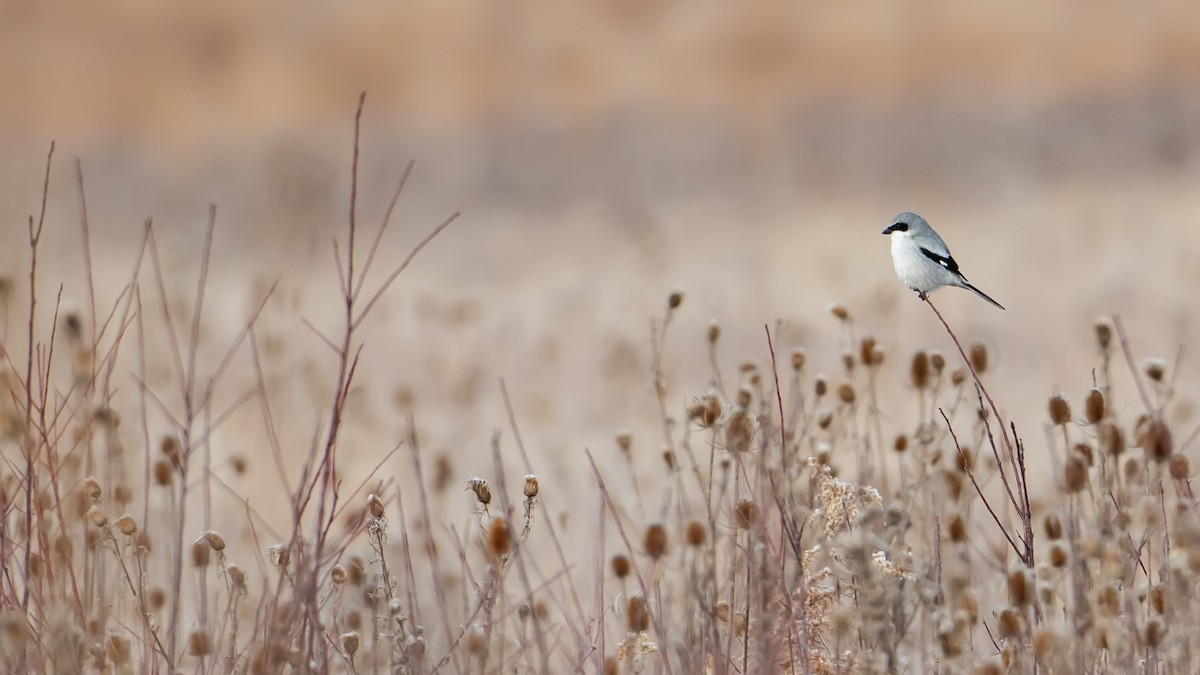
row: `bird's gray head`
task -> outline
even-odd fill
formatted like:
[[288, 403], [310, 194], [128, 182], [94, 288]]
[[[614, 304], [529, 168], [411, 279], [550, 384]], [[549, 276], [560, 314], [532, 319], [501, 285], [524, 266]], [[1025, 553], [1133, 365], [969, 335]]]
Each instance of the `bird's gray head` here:
[[917, 214], [910, 212], [903, 212], [895, 217], [892, 222], [881, 234], [888, 235], [895, 233], [906, 233], [910, 236], [916, 234], [928, 231], [931, 229], [926, 220]]

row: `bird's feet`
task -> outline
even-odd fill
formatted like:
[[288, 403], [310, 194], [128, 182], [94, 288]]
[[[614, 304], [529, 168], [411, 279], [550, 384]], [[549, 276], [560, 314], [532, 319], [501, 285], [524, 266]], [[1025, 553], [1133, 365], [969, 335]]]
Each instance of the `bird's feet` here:
[[923, 301], [927, 301], [927, 295], [925, 292], [921, 291], [917, 291], [919, 299]]

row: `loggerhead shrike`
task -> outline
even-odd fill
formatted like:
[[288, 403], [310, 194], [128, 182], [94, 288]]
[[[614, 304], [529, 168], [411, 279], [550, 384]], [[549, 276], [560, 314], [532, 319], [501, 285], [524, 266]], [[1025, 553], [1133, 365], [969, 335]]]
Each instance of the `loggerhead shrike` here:
[[895, 217], [890, 225], [881, 234], [891, 235], [891, 253], [897, 277], [908, 287], [917, 292], [922, 301], [926, 298], [926, 294], [941, 286], [955, 286], [972, 291], [993, 305], [1003, 310], [1003, 306], [969, 283], [959, 270], [958, 264], [952, 257], [945, 243], [924, 218], [914, 213], [904, 212]]

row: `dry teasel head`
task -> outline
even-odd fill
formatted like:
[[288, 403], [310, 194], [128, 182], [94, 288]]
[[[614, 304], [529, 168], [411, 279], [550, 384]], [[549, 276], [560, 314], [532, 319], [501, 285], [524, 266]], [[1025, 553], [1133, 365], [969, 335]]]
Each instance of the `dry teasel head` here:
[[1147, 458], [1161, 464], [1169, 459], [1173, 453], [1173, 444], [1170, 430], [1166, 423], [1158, 416], [1145, 418], [1145, 422], [1138, 425], [1138, 444], [1144, 451]]
[[663, 460], [668, 470], [673, 471], [676, 467], [676, 456], [674, 450], [669, 446], [664, 445], [662, 453]]
[[485, 506], [490, 504], [492, 497], [489, 483], [484, 479], [477, 477], [473, 477], [468, 480], [468, 489], [473, 491], [479, 503]]
[[720, 419], [722, 412], [722, 407], [718, 396], [713, 392], [709, 392], [702, 397], [699, 402], [689, 408], [688, 411], [689, 418], [697, 420], [701, 427], [706, 429], [712, 427]]
[[1188, 458], [1182, 454], [1174, 454], [1168, 462], [1169, 473], [1172, 478], [1178, 480], [1184, 480], [1190, 477], [1190, 466]]
[[859, 350], [859, 361], [868, 366], [873, 365], [873, 358], [877, 345], [876, 339], [872, 336], [867, 336], [860, 341]]
[[856, 364], [855, 357], [852, 351], [847, 350], [842, 352], [841, 357], [843, 365], [848, 374], [852, 372]]
[[828, 385], [824, 375], [818, 375], [814, 384], [814, 390], [815, 394], [818, 399], [822, 397], [827, 393]]
[[191, 558], [193, 566], [199, 568], [205, 567], [210, 563], [212, 550], [208, 544], [202, 540], [196, 540], [191, 545]]
[[234, 589], [243, 593], [248, 590], [247, 583], [247, 578], [245, 573], [237, 564], [231, 564], [226, 567], [226, 573]]
[[488, 552], [495, 557], [500, 558], [508, 555], [512, 552], [513, 540], [512, 531], [506, 518], [497, 516], [492, 518], [488, 532]]
[[109, 521], [107, 515], [97, 506], [93, 505], [87, 511], [86, 516], [89, 522], [94, 526], [99, 528], [103, 528], [107, 526]]
[[208, 530], [200, 535], [196, 542], [198, 543], [202, 542], [214, 551], [219, 552], [225, 551], [226, 543], [222, 536], [213, 530]]
[[750, 499], [740, 499], [735, 505], [734, 511], [735, 521], [738, 527], [742, 529], [747, 529], [753, 526], [758, 519], [758, 507]]
[[951, 517], [948, 525], [947, 530], [950, 540], [956, 542], [962, 542], [966, 540], [967, 536], [966, 524], [960, 515], [956, 514]]
[[337, 564], [330, 570], [330, 578], [333, 584], [340, 585], [346, 581], [347, 577], [346, 569], [341, 564]]
[[1091, 467], [1095, 465], [1095, 454], [1092, 448], [1089, 444], [1083, 442], [1079, 442], [1072, 447], [1071, 454], [1079, 456], [1085, 463], [1087, 467]]
[[938, 351], [934, 350], [929, 352], [929, 363], [932, 373], [935, 378], [940, 377], [945, 368], [946, 364], [945, 357]]
[[1161, 644], [1167, 632], [1167, 626], [1160, 617], [1153, 617], [1146, 623], [1142, 632], [1142, 639], [1145, 645], [1152, 649], [1157, 649]]
[[967, 371], [962, 368], [957, 368], [951, 374], [951, 383], [956, 387], [961, 385], [967, 380]]
[[1156, 383], [1163, 383], [1167, 369], [1166, 361], [1160, 358], [1148, 358], [1142, 361], [1143, 370], [1149, 379]]
[[622, 431], [617, 433], [615, 440], [619, 449], [626, 455], [630, 453], [633, 437], [631, 431]]
[[1057, 568], [1063, 568], [1068, 563], [1069, 559], [1068, 552], [1065, 546], [1059, 541], [1053, 541], [1049, 548], [1049, 558], [1051, 565]]
[[97, 479], [93, 476], [89, 476], [84, 480], [83, 492], [85, 496], [92, 505], [99, 505], [102, 501], [102, 489]]
[[998, 617], [997, 624], [1000, 637], [1009, 638], [1019, 637], [1024, 631], [1024, 622], [1023, 618], [1018, 610], [1012, 607], [1007, 607], [1002, 609]]
[[1093, 324], [1096, 340], [1102, 352], [1107, 353], [1110, 348], [1112, 337], [1112, 327], [1111, 320], [1107, 317], [1098, 317]]
[[119, 531], [126, 536], [131, 536], [137, 533], [138, 529], [137, 523], [130, 514], [124, 514], [118, 518], [115, 524]]
[[194, 630], [189, 635], [187, 643], [187, 649], [188, 653], [194, 656], [206, 656], [212, 653], [212, 641], [210, 635], [205, 630]]
[[692, 520], [687, 525], [685, 531], [685, 539], [689, 546], [697, 548], [704, 545], [707, 539], [708, 529], [704, 523], [698, 520]]
[[910, 382], [916, 389], [921, 390], [925, 389], [929, 385], [930, 369], [930, 365], [928, 355], [924, 350], [918, 350], [913, 357], [910, 366]]
[[240, 476], [245, 474], [248, 468], [248, 463], [244, 456], [240, 455], [235, 455], [230, 458], [230, 466], [236, 474]]
[[818, 426], [823, 430], [827, 430], [832, 425], [833, 419], [833, 412], [829, 409], [823, 409], [818, 415]]
[[710, 345], [715, 345], [719, 340], [721, 332], [720, 324], [714, 319], [709, 322], [707, 329], [707, 340]]
[[748, 409], [752, 402], [753, 393], [749, 387], [743, 386], [739, 388], [736, 397], [736, 403], [738, 407], [743, 410]]
[[539, 481], [536, 475], [532, 474], [527, 474], [525, 478], [523, 493], [526, 498], [532, 499], [538, 496], [540, 487], [539, 486]]
[[989, 369], [989, 353], [986, 346], [983, 342], [977, 341], [971, 344], [968, 354], [970, 363], [977, 375], [983, 375]]
[[127, 484], [119, 483], [114, 488], [113, 493], [114, 501], [121, 505], [127, 505], [133, 501], [133, 495], [132, 490]]
[[895, 439], [893, 446], [894, 451], [898, 453], [903, 453], [907, 450], [909, 441], [907, 435], [903, 434], [899, 434]]
[[1044, 531], [1048, 539], [1057, 540], [1063, 538], [1063, 527], [1060, 517], [1055, 513], [1049, 513], [1043, 519], [1043, 525]]
[[1063, 394], [1059, 393], [1052, 396], [1049, 400], [1048, 406], [1049, 416], [1053, 424], [1057, 426], [1065, 425], [1071, 421], [1071, 412], [1069, 403]]
[[1098, 432], [1098, 436], [1099, 440], [1098, 445], [1105, 455], [1116, 457], [1125, 451], [1125, 442], [1124, 435], [1120, 428], [1115, 424], [1110, 422], [1105, 422], [1100, 425]]
[[643, 541], [643, 549], [652, 559], [656, 560], [662, 557], [666, 552], [668, 544], [668, 539], [666, 527], [661, 523], [653, 523], [647, 527], [644, 534]]
[[623, 554], [615, 554], [611, 559], [610, 564], [613, 574], [619, 579], [623, 579], [627, 577], [632, 570], [632, 565], [630, 559]]
[[603, 663], [603, 675], [619, 675], [620, 669], [620, 663], [615, 656], [605, 656]]
[[749, 450], [754, 431], [753, 423], [749, 415], [743, 409], [734, 412], [726, 424], [725, 433], [726, 446], [729, 451], [736, 452], [745, 452]]
[[130, 663], [131, 659], [131, 654], [130, 641], [126, 638], [116, 635], [109, 637], [106, 643], [106, 652], [109, 659], [117, 666], [124, 666]]
[[382, 518], [385, 513], [383, 502], [375, 493], [369, 494], [367, 499], [368, 505], [368, 510], [372, 518]]
[[1082, 458], [1073, 452], [1064, 462], [1064, 476], [1063, 481], [1066, 492], [1072, 494], [1077, 493], [1084, 489], [1088, 483], [1088, 469], [1086, 464]]
[[650, 614], [647, 602], [645, 597], [639, 593], [635, 593], [629, 596], [626, 606], [626, 619], [628, 632], [637, 633], [648, 630], [650, 625]]
[[341, 647], [346, 654], [353, 657], [358, 650], [360, 645], [360, 637], [358, 633], [352, 631], [342, 634], [340, 637]]
[[791, 364], [794, 371], [798, 372], [803, 369], [806, 362], [806, 353], [804, 349], [800, 348], [795, 348], [791, 354]]
[[850, 321], [850, 315], [847, 309], [843, 305], [836, 303], [832, 303], [827, 306], [827, 308], [839, 321]]
[[686, 295], [681, 290], [675, 290], [669, 294], [667, 305], [669, 311], [674, 311], [680, 307]]
[[1010, 570], [1007, 580], [1009, 603], [1017, 607], [1025, 607], [1033, 603], [1035, 592], [1035, 585], [1028, 570], [1021, 567]]
[[840, 400], [847, 405], [852, 405], [855, 401], [856, 397], [856, 393], [853, 386], [849, 383], [842, 383], [838, 389], [838, 395]]
[[1106, 410], [1106, 403], [1104, 394], [1099, 388], [1093, 388], [1089, 391], [1085, 403], [1086, 420], [1091, 424], [1096, 424], [1105, 418]]
[[165, 460], [159, 460], [154, 463], [152, 472], [155, 484], [162, 486], [168, 486], [172, 484], [173, 480], [174, 471], [171, 465]]
[[272, 565], [276, 567], [285, 568], [290, 564], [290, 548], [284, 544], [276, 544], [268, 547], [268, 558]]

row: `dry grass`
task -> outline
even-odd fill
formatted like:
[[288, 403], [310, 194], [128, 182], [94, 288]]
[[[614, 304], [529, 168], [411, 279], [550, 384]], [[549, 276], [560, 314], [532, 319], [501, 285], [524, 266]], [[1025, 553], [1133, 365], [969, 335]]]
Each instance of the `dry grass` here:
[[[1196, 672], [1199, 658], [1200, 511], [1190, 486], [1191, 435], [1169, 417], [1178, 363], [1137, 360], [1119, 321], [1102, 320], [1079, 343], [1095, 354], [1095, 384], [1074, 410], [1068, 396], [1049, 395], [1045, 419], [1011, 420], [988, 390], [995, 360], [981, 343], [961, 344], [950, 321], [942, 320], [956, 352], [919, 351], [901, 363], [882, 347], [892, 336], [860, 337], [851, 310], [834, 305], [829, 327], [842, 345], [829, 378], [813, 373], [824, 359], [777, 344], [778, 329], [765, 328], [760, 362], [720, 363], [721, 325], [685, 339], [708, 345], [704, 358], [678, 363], [668, 349], [674, 321], [689, 299], [672, 292], [652, 324], [646, 378], [658, 407], [641, 412], [660, 435], [651, 441], [620, 432], [613, 448], [586, 452], [587, 489], [562, 490], [531, 461], [506, 384], [499, 383], [506, 428], [492, 437], [490, 466], [459, 467], [451, 455], [427, 456], [409, 404], [400, 443], [367, 451], [372, 470], [348, 482], [343, 468], [355, 451], [356, 380], [364, 369], [362, 327], [416, 255], [455, 219], [442, 221], [385, 275], [370, 273], [410, 171], [401, 175], [377, 229], [364, 244], [358, 214], [358, 124], [346, 228], [334, 245], [340, 329], [332, 334], [308, 323], [334, 370], [319, 417], [275, 402], [287, 396], [257, 331], [261, 315], [280, 302], [267, 283], [227, 345], [205, 345], [215, 207], [210, 213], [194, 292], [174, 290], [149, 222], [123, 290], [109, 307], [98, 306], [90, 279], [90, 242], [82, 169], [77, 172], [89, 304], [70, 311], [38, 295], [38, 255], [51, 174], [48, 165], [42, 213], [29, 219], [29, 277], [4, 280], [5, 306], [27, 296], [26, 343], [5, 345], [0, 606], [0, 661], [13, 672], [536, 672], [541, 673]], [[252, 505], [253, 484], [237, 482], [252, 461], [287, 486], [286, 504], [266, 513]], [[227, 452], [224, 424], [253, 409], [262, 443], [248, 456]], [[1058, 489], [1038, 495], [1028, 479], [1027, 451], [1050, 459]], [[908, 367], [905, 400], [882, 400], [877, 384], [882, 372]], [[702, 372], [710, 386], [679, 399], [667, 370]], [[307, 449], [284, 444], [281, 430], [299, 428], [312, 439]], [[1117, 368], [1132, 370], [1137, 392], [1111, 386]], [[649, 451], [659, 472], [644, 471]], [[463, 488], [471, 502], [450, 499]]]

